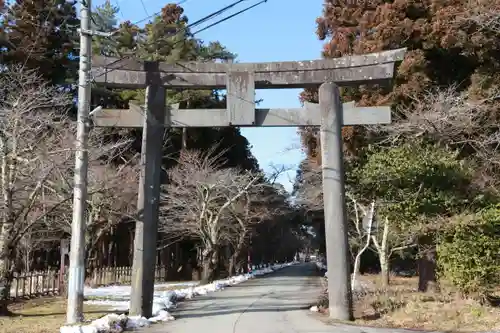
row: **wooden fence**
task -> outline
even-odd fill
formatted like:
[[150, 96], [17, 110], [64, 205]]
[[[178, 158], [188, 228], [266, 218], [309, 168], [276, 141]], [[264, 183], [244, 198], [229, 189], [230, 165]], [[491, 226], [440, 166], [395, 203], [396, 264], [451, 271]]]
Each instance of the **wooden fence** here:
[[[16, 300], [57, 294], [61, 291], [60, 284], [59, 271], [55, 270], [47, 271], [34, 271], [30, 272], [14, 273], [14, 277], [10, 289], [10, 298]], [[119, 284], [131, 284], [132, 267], [106, 267], [95, 269], [93, 272], [86, 280], [86, 284], [92, 287]], [[167, 271], [165, 266], [156, 266], [155, 279], [158, 282], [166, 282]]]
[[59, 272], [54, 270], [47, 271], [36, 271], [21, 273], [14, 273], [14, 277], [10, 289], [10, 297], [14, 299], [30, 298], [43, 296], [46, 295], [53, 295], [58, 294], [60, 289]]
[[[99, 286], [117, 284], [131, 284], [132, 271], [132, 267], [106, 267], [100, 268], [94, 270], [91, 276], [88, 278], [87, 283], [91, 286]], [[167, 270], [166, 266], [157, 266], [155, 270], [155, 281], [160, 282], [165, 282], [167, 278]]]

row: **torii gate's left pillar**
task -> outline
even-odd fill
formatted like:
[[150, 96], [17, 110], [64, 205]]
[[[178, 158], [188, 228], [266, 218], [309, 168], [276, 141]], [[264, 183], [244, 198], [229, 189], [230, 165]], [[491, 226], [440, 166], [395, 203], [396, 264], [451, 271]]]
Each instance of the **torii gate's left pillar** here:
[[156, 254], [156, 248], [159, 213], [160, 187], [162, 160], [162, 152], [165, 129], [164, 125], [166, 105], [165, 101], [166, 97], [165, 87], [157, 85], [148, 85], [146, 89], [146, 98], [142, 140], [140, 178], [137, 208], [138, 214], [135, 227], [134, 250], [132, 272], [132, 290], [129, 315], [140, 315], [148, 318], [152, 316]]

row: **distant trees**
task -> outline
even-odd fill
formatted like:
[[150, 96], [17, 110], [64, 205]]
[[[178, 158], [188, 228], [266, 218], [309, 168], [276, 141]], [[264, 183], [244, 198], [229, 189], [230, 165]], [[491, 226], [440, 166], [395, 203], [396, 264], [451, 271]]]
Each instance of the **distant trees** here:
[[[236, 267], [236, 262], [254, 231], [254, 226], [265, 220], [273, 219], [273, 214], [286, 205], [285, 198], [277, 193], [271, 185], [267, 183], [261, 173], [255, 173], [235, 168], [224, 168], [224, 160], [210, 151], [206, 153], [191, 150], [183, 152], [177, 165], [168, 171], [169, 183], [164, 186], [161, 209], [162, 213], [162, 221], [160, 229], [173, 240], [191, 239], [201, 243], [201, 258], [203, 266], [203, 276], [202, 281], [210, 281], [216, 278], [216, 272], [220, 265], [219, 260], [223, 248], [228, 248], [232, 254], [228, 257], [229, 263], [228, 269], [231, 274]], [[267, 204], [263, 204], [264, 200], [272, 201]]]

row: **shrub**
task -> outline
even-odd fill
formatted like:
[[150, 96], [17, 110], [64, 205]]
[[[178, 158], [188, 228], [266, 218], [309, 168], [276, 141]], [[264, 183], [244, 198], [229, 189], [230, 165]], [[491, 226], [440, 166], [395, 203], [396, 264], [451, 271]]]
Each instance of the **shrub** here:
[[438, 242], [438, 262], [440, 273], [440, 277], [452, 283], [462, 294], [470, 296], [478, 296], [483, 299], [489, 295], [500, 280], [500, 206], [495, 206], [484, 210], [471, 216], [462, 217], [443, 232]]

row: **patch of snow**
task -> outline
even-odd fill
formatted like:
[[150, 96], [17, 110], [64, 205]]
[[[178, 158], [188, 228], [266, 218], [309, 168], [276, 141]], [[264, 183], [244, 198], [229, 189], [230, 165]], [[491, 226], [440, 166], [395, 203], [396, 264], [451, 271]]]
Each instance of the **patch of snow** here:
[[[261, 276], [292, 265], [298, 263], [294, 261], [289, 263], [272, 265], [266, 268], [254, 269], [249, 273], [232, 277], [214, 282], [206, 285], [200, 285], [194, 282], [175, 284], [163, 284], [155, 285], [155, 289], [176, 286], [183, 286], [187, 288], [164, 291], [155, 291], [153, 302], [153, 318], [148, 318], [137, 316], [128, 316], [124, 314], [109, 314], [86, 325], [64, 326], [60, 328], [60, 333], [90, 333], [121, 332], [125, 330], [134, 330], [138, 328], [145, 327], [157, 322], [164, 322], [176, 320], [167, 310], [175, 308], [176, 303], [183, 300], [192, 298], [199, 295], [205, 295], [210, 292], [222, 290], [227, 287], [241, 283], [257, 276]], [[96, 299], [88, 300], [84, 303], [93, 305], [106, 306], [109, 310], [122, 311], [127, 311], [129, 307], [131, 288], [130, 286], [108, 286], [110, 287], [92, 288], [85, 288], [84, 293], [86, 297], [105, 297], [108, 299]]]
[[311, 312], [319, 312], [319, 310], [318, 306], [312, 306], [310, 309]]
[[318, 269], [322, 270], [326, 270], [327, 268], [326, 264], [322, 263], [324, 262], [317, 261], [315, 262]]
[[115, 332], [119, 332], [123, 331], [123, 327], [127, 327], [127, 324], [129, 319], [126, 315], [122, 314], [121, 315], [115, 314], [108, 314], [108, 315], [93, 321], [88, 325], [68, 326], [64, 326], [60, 328], [60, 333], [94, 333], [109, 332], [111, 331]]
[[[124, 297], [129, 297], [131, 293], [131, 286], [123, 285], [111, 285], [113, 286], [100, 287], [96, 288], [84, 287], [84, 296], [87, 297], [117, 298]], [[198, 282], [183, 282], [179, 283], [164, 283], [155, 285], [155, 289], [162, 289], [180, 287], [188, 287], [195, 286], [199, 284]]]

